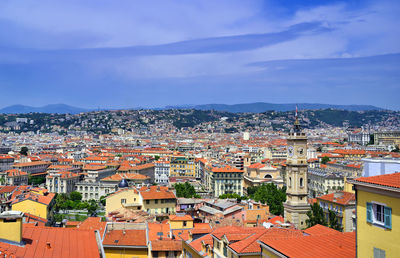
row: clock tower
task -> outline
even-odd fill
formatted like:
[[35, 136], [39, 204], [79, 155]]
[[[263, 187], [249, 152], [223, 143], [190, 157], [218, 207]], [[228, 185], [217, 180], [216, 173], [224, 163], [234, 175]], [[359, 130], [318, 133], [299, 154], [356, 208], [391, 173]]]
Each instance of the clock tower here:
[[310, 208], [307, 197], [308, 193], [307, 180], [307, 138], [305, 134], [301, 129], [297, 114], [297, 106], [296, 108], [296, 118], [293, 129], [292, 129], [287, 138], [287, 153], [286, 176], [286, 185], [287, 189], [286, 191], [287, 199], [284, 205], [284, 214], [285, 220], [291, 222], [299, 229], [304, 229], [306, 226], [307, 212]]

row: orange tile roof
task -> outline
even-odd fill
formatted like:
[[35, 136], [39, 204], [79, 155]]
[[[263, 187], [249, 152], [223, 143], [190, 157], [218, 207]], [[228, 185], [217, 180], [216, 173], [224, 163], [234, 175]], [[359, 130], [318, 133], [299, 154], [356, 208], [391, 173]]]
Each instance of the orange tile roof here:
[[304, 230], [304, 232], [310, 235], [316, 235], [333, 234], [340, 234], [341, 232], [335, 230], [325, 226], [318, 224]]
[[16, 257], [33, 257], [31, 258], [40, 257], [52, 257], [56, 258], [63, 257], [100, 257], [96, 240], [95, 234], [93, 231], [70, 228], [40, 227], [29, 226], [25, 224], [22, 231], [23, 240], [26, 244], [23, 246], [12, 245], [0, 241], [0, 249], [4, 250], [5, 252], [13, 255]]
[[233, 173], [231, 172], [239, 173], [243, 173], [244, 171], [239, 169], [233, 168], [229, 166], [225, 166], [225, 167], [218, 168], [214, 168], [213, 167], [212, 172], [216, 173], [214, 172], [222, 172]]
[[169, 218], [170, 221], [193, 221], [193, 218], [191, 216], [186, 214], [186, 215], [181, 216], [179, 215], [170, 215]]
[[101, 220], [103, 219], [100, 217], [88, 217], [87, 219], [82, 222], [79, 223], [78, 228], [84, 230], [92, 230], [90, 231], [98, 230], [101, 236], [103, 235], [105, 227], [106, 227], [106, 222]]
[[133, 246], [147, 248], [146, 234], [146, 230], [136, 230], [130, 229], [128, 230], [112, 230], [106, 233], [103, 241], [103, 245], [108, 246]]
[[142, 196], [143, 200], [165, 199], [176, 199], [176, 198], [175, 194], [171, 191], [168, 190], [168, 187], [156, 186], [150, 186], [149, 188], [147, 187], [142, 187], [140, 190], [140, 195]]
[[30, 200], [36, 202], [43, 203], [41, 204], [49, 205], [54, 198], [55, 197], [55, 193], [49, 193], [46, 195], [37, 194], [30, 192], [28, 193], [26, 193], [23, 198], [19, 199], [16, 199], [11, 203], [14, 204], [27, 200]]
[[[355, 202], [355, 194], [350, 192], [340, 191], [341, 192], [328, 194], [321, 196], [317, 197], [317, 199], [331, 202], [336, 203], [342, 205], [347, 205], [351, 204], [352, 201]], [[335, 196], [336, 194], [336, 198]]]
[[346, 232], [346, 233], [318, 235], [312, 236], [307, 236], [277, 240], [273, 240], [261, 241], [265, 244], [277, 251], [288, 257], [332, 257], [356, 257], [356, 243], [355, 232]]
[[154, 251], [182, 251], [182, 241], [180, 240], [176, 240], [164, 239], [162, 240], [155, 240], [151, 241], [151, 250]]
[[122, 179], [135, 180], [145, 180], [150, 178], [148, 176], [136, 173], [118, 173], [113, 175], [112, 175], [108, 177], [101, 179], [101, 181], [118, 181], [118, 182], [122, 180]]
[[51, 162], [41, 161], [34, 161], [36, 162], [32, 162], [16, 163], [12, 166], [15, 167], [21, 167], [32, 166], [47, 165], [51, 165]]
[[161, 237], [157, 234], [161, 232], [162, 233], [162, 237], [163, 239], [168, 238], [170, 239], [170, 226], [169, 224], [159, 223], [153, 223], [149, 222], [148, 225], [148, 239], [151, 241], [159, 239]]
[[395, 188], [400, 188], [400, 171], [396, 173], [367, 177], [363, 177], [352, 180], [356, 183], [355, 184], [358, 182], [365, 183], [373, 185], [378, 185], [390, 187]]
[[11, 169], [4, 172], [8, 174], [7, 175], [8, 177], [21, 176], [28, 176], [28, 173], [17, 169]]

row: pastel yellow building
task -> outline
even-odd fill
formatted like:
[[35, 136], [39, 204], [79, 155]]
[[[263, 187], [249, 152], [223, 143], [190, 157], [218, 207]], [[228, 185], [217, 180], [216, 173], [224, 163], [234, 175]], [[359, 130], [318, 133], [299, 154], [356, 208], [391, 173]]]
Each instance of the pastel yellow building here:
[[15, 199], [12, 204], [12, 211], [20, 211], [26, 213], [46, 219], [49, 219], [51, 215], [54, 202], [54, 198], [55, 194], [53, 193], [48, 193], [44, 195], [35, 194], [29, 193], [24, 196]]
[[355, 186], [357, 207], [357, 257], [398, 257], [400, 253], [400, 173], [389, 174], [376, 176], [359, 178], [351, 181]]
[[193, 177], [193, 179], [196, 175], [195, 161], [194, 157], [181, 156], [175, 155], [177, 156], [172, 156], [170, 160], [170, 176], [175, 177]]
[[18, 211], [7, 211], [0, 214], [0, 239], [4, 239], [19, 244], [22, 242], [22, 227], [23, 213]]
[[170, 227], [172, 230], [177, 229], [192, 229], [194, 225], [193, 224], [193, 218], [189, 215], [182, 214], [178, 214], [176, 215], [170, 215], [169, 217], [169, 221]]
[[138, 191], [134, 188], [126, 188], [121, 190], [120, 190], [106, 197], [106, 214], [109, 214], [111, 212], [121, 208], [129, 208], [135, 210], [141, 210], [142, 206]]
[[327, 221], [329, 221], [329, 210], [333, 211], [336, 215], [339, 223], [343, 229], [344, 232], [351, 232], [355, 230], [355, 226], [353, 223], [353, 213], [355, 210], [355, 194], [347, 192], [341, 191], [321, 196], [316, 198], [319, 205], [323, 210], [326, 217]]

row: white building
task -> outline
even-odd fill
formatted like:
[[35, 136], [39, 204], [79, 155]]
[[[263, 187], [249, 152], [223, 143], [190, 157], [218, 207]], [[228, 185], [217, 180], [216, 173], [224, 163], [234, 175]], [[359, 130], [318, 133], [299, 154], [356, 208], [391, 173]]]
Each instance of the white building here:
[[391, 173], [400, 172], [400, 159], [393, 159], [373, 158], [365, 158], [361, 160], [364, 162], [362, 177], [366, 177], [378, 175], [391, 174]]
[[170, 166], [170, 161], [162, 159], [160, 159], [153, 164], [155, 164], [155, 168], [154, 173], [155, 173], [154, 180], [155, 183], [163, 185], [167, 185], [169, 184]]
[[47, 189], [51, 192], [58, 193], [69, 193], [75, 191], [75, 184], [79, 182], [79, 174], [68, 171], [49, 171], [48, 177], [47, 175], [46, 178], [46, 185]]

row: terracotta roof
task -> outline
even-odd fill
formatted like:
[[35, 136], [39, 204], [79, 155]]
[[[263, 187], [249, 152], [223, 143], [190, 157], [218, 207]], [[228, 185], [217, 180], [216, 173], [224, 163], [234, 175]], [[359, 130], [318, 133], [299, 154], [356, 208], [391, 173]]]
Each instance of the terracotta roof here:
[[274, 224], [280, 224], [284, 223], [284, 218], [280, 216], [276, 216], [272, 218], [267, 221], [268, 222]]
[[358, 182], [367, 183], [373, 185], [379, 185], [396, 188], [400, 188], [400, 172], [395, 173], [368, 177], [363, 177], [352, 180], [356, 183]]
[[51, 163], [52, 162], [40, 161], [36, 161], [34, 162], [15, 163], [13, 166], [14, 167], [20, 167], [33, 166], [46, 165], [50, 165]]
[[317, 199], [331, 202], [336, 203], [342, 205], [349, 205], [353, 200], [355, 203], [355, 194], [350, 192], [340, 191], [341, 192], [333, 193], [317, 197]]
[[63, 257], [100, 257], [94, 231], [82, 230], [67, 228], [43, 227], [36, 227], [25, 225], [24, 224], [22, 232], [23, 240], [26, 244], [23, 246], [12, 245], [0, 241], [0, 249], [5, 250], [5, 251], [18, 257], [52, 257], [56, 258]]
[[341, 232], [335, 230], [325, 226], [318, 224], [304, 230], [304, 232], [310, 235], [316, 235], [333, 234], [340, 234]]
[[346, 232], [348, 233], [330, 234], [298, 237], [281, 240], [273, 240], [261, 241], [265, 244], [286, 256], [291, 257], [352, 257], [356, 257], [356, 243], [355, 232]]
[[193, 221], [193, 219], [190, 215], [184, 214], [186, 215], [181, 216], [183, 215], [170, 215], [169, 218], [170, 221]]
[[142, 187], [140, 190], [140, 194], [144, 200], [163, 199], [176, 199], [176, 198], [175, 194], [171, 191], [169, 191], [167, 187], [157, 186], [152, 186], [150, 187]]
[[118, 173], [113, 175], [112, 175], [108, 177], [101, 179], [101, 181], [118, 181], [118, 182], [122, 180], [122, 179], [135, 180], [145, 180], [150, 178], [148, 176], [136, 173]]
[[97, 230], [99, 231], [101, 236], [103, 235], [105, 227], [106, 227], [106, 223], [105, 221], [103, 222], [101, 217], [88, 217], [88, 218], [79, 224], [78, 227], [80, 229], [86, 230], [90, 230], [92, 231]]
[[130, 229], [128, 230], [112, 230], [106, 233], [103, 241], [103, 245], [118, 246], [142, 246], [146, 248], [147, 248], [146, 235], [146, 231], [144, 230], [136, 230]]
[[220, 172], [218, 173], [222, 172], [233, 173], [231, 172], [238, 173], [243, 173], [244, 171], [239, 169], [233, 168], [229, 166], [224, 166], [226, 167], [218, 168], [214, 168], [213, 167], [212, 172]]
[[55, 193], [49, 193], [46, 195], [37, 194], [30, 192], [22, 196], [24, 197], [20, 199], [16, 199], [11, 203], [14, 204], [27, 200], [30, 200], [36, 202], [43, 203], [41, 204], [49, 205], [52, 200], [54, 199], [55, 195]]
[[0, 193], [10, 193], [14, 191], [17, 187], [18, 186], [3, 186], [1, 187], [0, 188]]
[[162, 240], [155, 240], [151, 241], [151, 250], [154, 251], [181, 251], [182, 249], [182, 241], [180, 240], [173, 240], [166, 239]]
[[150, 241], [156, 240], [160, 238], [159, 232], [160, 233], [162, 233], [162, 236], [161, 236], [163, 239], [167, 238], [171, 239], [170, 236], [170, 226], [169, 224], [157, 223], [148, 223], [148, 237]]

